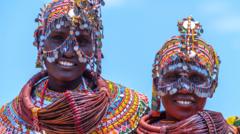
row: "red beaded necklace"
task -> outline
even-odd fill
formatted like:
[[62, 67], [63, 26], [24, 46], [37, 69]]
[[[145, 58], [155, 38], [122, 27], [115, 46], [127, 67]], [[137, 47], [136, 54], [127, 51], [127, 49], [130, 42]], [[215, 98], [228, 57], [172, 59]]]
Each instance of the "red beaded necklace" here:
[[152, 133], [165, 134], [169, 134], [167, 133], [174, 134], [181, 134], [185, 133], [198, 134], [226, 134], [228, 133], [237, 134], [236, 130], [227, 124], [221, 113], [210, 111], [199, 111], [198, 113], [184, 120], [175, 123], [165, 124], [167, 123], [162, 123], [161, 121], [157, 123], [153, 123], [153, 119], [150, 115], [146, 115], [141, 119], [137, 132], [139, 134], [147, 133], [148, 134]]
[[[61, 97], [56, 101], [46, 107], [42, 108], [37, 107], [32, 103], [31, 98], [31, 92], [34, 85], [36, 83], [42, 78], [47, 76], [47, 72], [41, 72], [32, 78], [24, 87], [19, 96], [18, 112], [21, 116], [28, 124], [32, 124], [31, 128], [37, 131], [43, 130], [49, 133], [77, 133], [75, 132], [84, 133], [88, 133], [98, 125], [106, 113], [108, 108], [110, 99], [109, 96], [109, 92], [106, 82], [100, 78], [97, 81], [97, 86], [98, 90], [94, 93], [88, 93], [74, 92], [68, 91], [63, 93], [63, 97]], [[44, 96], [44, 92], [46, 92], [47, 82], [46, 82], [45, 86], [45, 91], [43, 91], [41, 95]]]

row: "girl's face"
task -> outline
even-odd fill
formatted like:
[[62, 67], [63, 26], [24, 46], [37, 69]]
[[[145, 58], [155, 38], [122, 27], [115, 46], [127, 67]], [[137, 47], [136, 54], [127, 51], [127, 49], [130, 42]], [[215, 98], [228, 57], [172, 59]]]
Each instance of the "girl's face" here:
[[[193, 91], [194, 91], [194, 89], [190, 90], [184, 87], [188, 87], [188, 85], [184, 86], [182, 86], [178, 89], [176, 93], [172, 94], [167, 94], [161, 97], [162, 98], [162, 102], [165, 108], [166, 112], [167, 118], [171, 120], [177, 120], [177, 121], [185, 119], [195, 114], [199, 111], [203, 110], [207, 99], [202, 97], [197, 96]], [[205, 75], [193, 70], [191, 71], [180, 70], [178, 71], [170, 71], [164, 74], [161, 81], [162, 82], [166, 84], [175, 82], [182, 78], [186, 79], [190, 82], [200, 86], [205, 84], [203, 83], [207, 83], [208, 79], [206, 78], [209, 78]]]
[[[62, 51], [59, 49], [58, 57], [55, 61], [51, 63], [46, 60], [46, 58], [44, 59], [45, 63], [49, 76], [53, 76], [56, 80], [68, 82], [68, 81], [72, 81], [79, 78], [83, 73], [86, 69], [87, 63], [81, 63], [79, 62], [79, 58], [77, 54], [74, 50], [74, 46], [75, 44], [74, 43], [64, 48], [66, 50]], [[69, 37], [70, 33], [70, 27], [61, 27], [61, 28], [51, 32], [51, 33], [46, 40], [44, 49], [46, 50], [44, 51], [50, 51], [55, 49], [62, 45], [65, 40]], [[83, 30], [79, 30], [79, 33], [74, 37], [79, 45], [80, 50], [89, 56], [93, 53], [93, 48], [91, 34], [87, 31]]]

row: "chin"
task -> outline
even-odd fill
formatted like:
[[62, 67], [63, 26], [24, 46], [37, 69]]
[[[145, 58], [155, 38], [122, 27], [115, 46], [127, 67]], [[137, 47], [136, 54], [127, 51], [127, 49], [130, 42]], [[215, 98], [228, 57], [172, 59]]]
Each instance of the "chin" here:
[[68, 82], [76, 80], [80, 78], [85, 70], [86, 70], [86, 67], [82, 65], [83, 66], [78, 66], [70, 68], [66, 68], [60, 67], [57, 65], [53, 64], [49, 64], [49, 66], [47, 66], [47, 70], [50, 77], [51, 75], [55, 80], [59, 81]]
[[73, 81], [79, 78], [81, 76], [76, 77], [72, 77], [64, 76], [60, 76], [55, 79], [58, 79], [60, 81], [69, 82]]
[[193, 107], [194, 106], [190, 107], [182, 107], [177, 105], [171, 104], [171, 106], [169, 106], [169, 105], [165, 107], [166, 113], [168, 113], [168, 117], [169, 115], [170, 117], [179, 121], [186, 119], [198, 113], [198, 112], [197, 108]]
[[51, 74], [48, 74], [52, 76], [57, 80], [60, 81], [68, 82], [73, 81], [80, 78], [81, 77], [83, 73], [81, 72], [70, 72], [66, 71], [62, 72], [63, 71], [59, 72], [55, 72]]
[[184, 110], [176, 110], [177, 112], [172, 113], [172, 116], [178, 120], [180, 120], [178, 121], [186, 119], [198, 113], [198, 111], [194, 110], [186, 110], [188, 111]]

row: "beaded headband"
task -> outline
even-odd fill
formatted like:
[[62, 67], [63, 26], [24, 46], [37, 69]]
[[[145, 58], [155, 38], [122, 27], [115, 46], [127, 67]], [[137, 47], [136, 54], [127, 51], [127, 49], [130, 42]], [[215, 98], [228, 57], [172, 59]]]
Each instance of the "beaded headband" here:
[[160, 74], [162, 69], [166, 66], [170, 64], [178, 59], [182, 59], [186, 62], [192, 62], [208, 70], [209, 75], [213, 77], [214, 78], [217, 76], [220, 63], [219, 58], [213, 48], [200, 38], [201, 33], [203, 33], [203, 31], [202, 27], [199, 22], [193, 21], [195, 20], [191, 17], [187, 17], [189, 18], [184, 18], [183, 21], [179, 21], [178, 24], [178, 29], [180, 33], [180, 36], [176, 36], [172, 37], [169, 41], [167, 41], [161, 49], [156, 55], [154, 64], [153, 73], [153, 78], [159, 77]]
[[[45, 42], [50, 33], [55, 30], [65, 26], [66, 26], [69, 22], [71, 26], [74, 26], [74, 28], [70, 28], [70, 35], [78, 36], [80, 33], [80, 31], [77, 31], [75, 28], [82, 30], [88, 30], [91, 34], [91, 38], [94, 44], [93, 49], [93, 55], [90, 57], [86, 57], [80, 50], [78, 46], [74, 46], [74, 49], [80, 58], [79, 59], [80, 62], [88, 61], [92, 70], [94, 70], [100, 74], [101, 72], [101, 60], [103, 56], [101, 51], [103, 34], [103, 27], [101, 17], [101, 8], [100, 10], [101, 5], [105, 5], [103, 0], [53, 0], [52, 2], [44, 6], [36, 19], [39, 25], [34, 34], [35, 40], [34, 44], [38, 49], [38, 59], [36, 65], [38, 67], [43, 67], [43, 57], [45, 56], [49, 62], [53, 62], [58, 56], [57, 50], [48, 51], [44, 51]], [[69, 45], [69, 41], [73, 44], [75, 40], [70, 37], [70, 39], [67, 39], [58, 49], [65, 45]]]
[[[181, 34], [179, 36], [175, 36], [166, 42], [161, 49], [157, 52], [153, 66], [152, 75], [153, 79], [152, 100], [152, 111], [159, 111], [160, 105], [160, 97], [161, 97], [167, 94], [171, 95], [175, 93], [183, 88], [195, 94], [200, 97], [212, 97], [214, 93], [217, 86], [220, 61], [216, 53], [212, 47], [200, 38], [203, 31], [202, 27], [199, 22], [195, 21], [192, 17], [188, 17], [183, 19], [184, 20], [178, 22], [178, 30]], [[189, 71], [195, 71], [199, 72], [208, 78], [204, 84], [197, 84], [184, 77], [178, 78], [176, 82], [170, 83], [163, 83], [163, 75], [170, 70], [171, 71], [177, 70], [177, 69]]]

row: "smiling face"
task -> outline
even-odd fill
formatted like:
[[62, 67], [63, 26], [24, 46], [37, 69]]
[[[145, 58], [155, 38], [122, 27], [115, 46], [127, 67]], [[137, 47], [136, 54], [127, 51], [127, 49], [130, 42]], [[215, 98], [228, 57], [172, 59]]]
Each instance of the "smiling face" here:
[[[58, 49], [58, 57], [55, 61], [50, 63], [45, 57], [44, 59], [45, 63], [49, 76], [54, 78], [55, 80], [67, 82], [69, 81], [73, 81], [80, 78], [80, 77], [86, 69], [87, 63], [82, 63], [79, 61], [79, 57], [75, 50], [74, 49], [75, 44], [78, 43], [78, 45], [82, 52], [88, 56], [91, 56], [93, 49], [91, 35], [88, 31], [84, 30], [79, 30], [72, 36], [70, 36], [70, 26], [65, 26], [67, 27], [62, 27], [56, 30], [51, 32], [51, 33], [46, 40], [44, 50], [47, 51]], [[70, 41], [73, 43], [67, 44], [63, 44], [68, 41], [68, 43]]]
[[[161, 78], [160, 84], [168, 85], [169, 84], [175, 83], [179, 81], [183, 81], [175, 88], [178, 88], [176, 92], [176, 93], [171, 94], [167, 94], [163, 96], [162, 97], [162, 102], [165, 108], [166, 112], [167, 119], [172, 120], [182, 120], [187, 118], [195, 114], [199, 111], [202, 111], [204, 107], [206, 102], [206, 98], [203, 98], [198, 96], [194, 93], [194, 89], [189, 89], [188, 87], [192, 84], [188, 84], [191, 83], [195, 85], [195, 87], [200, 86], [202, 86], [208, 83], [208, 79], [206, 75], [203, 73], [199, 73], [202, 71], [187, 70], [189, 71], [187, 71], [183, 69], [174, 69], [174, 70], [164, 73], [162, 77]], [[176, 87], [171, 87], [174, 88]]]
[[179, 92], [173, 95], [167, 95], [163, 97], [162, 98], [162, 102], [165, 108], [166, 114], [166, 119], [170, 120], [179, 121], [187, 118], [195, 114], [200, 111], [202, 111], [204, 107], [206, 102], [206, 98], [201, 98], [191, 93], [181, 93]]

